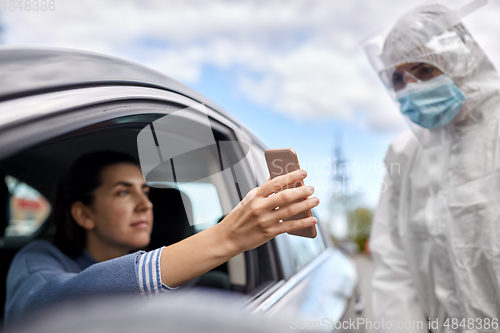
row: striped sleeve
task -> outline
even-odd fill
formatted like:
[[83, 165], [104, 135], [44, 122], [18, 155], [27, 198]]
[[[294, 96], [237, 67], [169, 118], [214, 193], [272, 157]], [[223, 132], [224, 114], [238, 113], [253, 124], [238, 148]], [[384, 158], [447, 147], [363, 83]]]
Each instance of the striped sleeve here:
[[169, 287], [162, 283], [161, 278], [161, 273], [160, 260], [163, 247], [148, 252], [144, 252], [140, 254], [136, 262], [136, 269], [138, 284], [140, 288], [143, 295], [150, 295], [157, 294], [165, 290], [173, 290], [178, 288], [173, 288]]

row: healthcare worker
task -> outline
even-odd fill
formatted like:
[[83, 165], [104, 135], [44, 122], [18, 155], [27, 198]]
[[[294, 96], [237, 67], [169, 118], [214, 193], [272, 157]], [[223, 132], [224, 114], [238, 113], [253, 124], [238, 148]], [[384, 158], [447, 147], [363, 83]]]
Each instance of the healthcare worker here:
[[371, 234], [370, 248], [376, 266], [372, 283], [374, 320], [383, 323], [380, 332], [498, 332], [500, 313], [500, 152], [499, 129], [500, 107], [500, 79], [492, 64], [460, 21], [460, 17], [481, 4], [477, 1], [457, 11], [440, 5], [430, 5], [418, 8], [408, 13], [393, 26], [377, 54], [371, 41], [364, 43], [365, 50], [391, 93], [399, 103], [402, 114], [408, 120], [411, 130], [398, 137], [389, 148], [385, 160], [387, 171]]

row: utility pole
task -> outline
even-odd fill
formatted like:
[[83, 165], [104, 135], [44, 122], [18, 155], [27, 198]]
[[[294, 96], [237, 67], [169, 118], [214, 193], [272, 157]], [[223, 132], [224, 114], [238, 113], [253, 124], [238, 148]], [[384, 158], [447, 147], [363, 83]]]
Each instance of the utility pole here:
[[354, 185], [350, 177], [349, 165], [344, 153], [341, 134], [340, 132], [336, 132], [334, 138], [335, 145], [332, 153], [331, 168], [331, 183], [329, 188], [331, 196], [330, 197], [330, 232], [334, 238], [341, 240], [346, 239], [348, 235], [347, 214], [353, 207], [357, 197], [354, 190]]

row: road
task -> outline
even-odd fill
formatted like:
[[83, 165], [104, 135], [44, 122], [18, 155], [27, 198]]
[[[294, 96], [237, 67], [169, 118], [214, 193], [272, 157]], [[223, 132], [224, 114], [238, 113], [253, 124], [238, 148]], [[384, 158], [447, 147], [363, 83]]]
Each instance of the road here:
[[[370, 257], [363, 254], [353, 255], [352, 258], [356, 264], [358, 268], [360, 275], [361, 279], [360, 284], [360, 291], [363, 296], [365, 300], [365, 309], [362, 315], [366, 320], [374, 321], [372, 309], [371, 294], [371, 278], [373, 274], [374, 270], [374, 265]], [[365, 333], [376, 333], [376, 330], [372, 329], [368, 329]]]

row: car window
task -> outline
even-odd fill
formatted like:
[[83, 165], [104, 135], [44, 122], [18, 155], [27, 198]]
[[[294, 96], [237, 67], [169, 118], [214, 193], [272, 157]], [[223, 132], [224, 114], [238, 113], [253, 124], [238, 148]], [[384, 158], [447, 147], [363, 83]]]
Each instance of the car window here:
[[14, 236], [27, 236], [32, 234], [37, 231], [50, 214], [51, 206], [47, 199], [41, 195], [38, 191], [25, 183], [20, 181], [13, 176], [7, 175], [5, 178], [5, 182], [8, 188], [10, 200], [9, 199], [8, 222], [5, 232], [5, 237]]
[[209, 228], [219, 222], [224, 215], [222, 209], [220, 198], [216, 185], [210, 182], [197, 182], [189, 183], [179, 182], [175, 183], [167, 182], [149, 182], [149, 186], [167, 187], [178, 190], [186, 196], [190, 206], [190, 214], [192, 214], [192, 223], [194, 228], [194, 232], [199, 232]]
[[[277, 247], [282, 259], [286, 261], [284, 257], [290, 258], [290, 261], [293, 261], [293, 265], [298, 269], [310, 261], [326, 248], [321, 232], [320, 228], [316, 227], [318, 235], [313, 239], [287, 234], [280, 235], [276, 238], [282, 245]], [[253, 152], [256, 162], [260, 167], [261, 176], [259, 179], [262, 184], [269, 176], [269, 174], [265, 160], [264, 150], [254, 147]], [[289, 276], [293, 271], [289, 272], [284, 272], [285, 276]], [[282, 252], [287, 250], [287, 253]]]
[[216, 186], [212, 183], [182, 183], [178, 186], [189, 198], [191, 202], [193, 211], [193, 220], [195, 232], [199, 232], [208, 228], [218, 223], [223, 215], [221, 204]]
[[207, 114], [203, 112], [204, 107], [200, 105], [200, 109], [192, 107], [177, 111], [155, 120], [141, 130], [137, 137], [137, 145], [141, 169], [148, 185], [155, 188], [175, 188], [186, 195], [181, 198], [188, 213], [189, 224], [199, 230], [203, 230], [217, 223], [223, 215], [228, 214], [235, 206], [255, 185], [255, 176], [248, 167], [250, 163], [245, 159], [251, 159], [248, 145], [230, 138], [217, 131]]
[[325, 249], [325, 244], [322, 237], [321, 232], [319, 227], [316, 227], [318, 234], [314, 239], [292, 235], [287, 235], [288, 239], [292, 252], [292, 257], [297, 269], [299, 269], [310, 261]]
[[[151, 249], [172, 244], [215, 224], [231, 211], [256, 183], [251, 170], [252, 163], [247, 161], [248, 147], [234, 143], [237, 139], [233, 129], [207, 116], [200, 120], [196, 110], [185, 112], [178, 117], [167, 117], [168, 121], [158, 122], [167, 114], [177, 114], [183, 108], [176, 104], [169, 105], [142, 103], [128, 104], [126, 110], [130, 115], [93, 123], [58, 136], [0, 160], [0, 170], [22, 180], [28, 179], [33, 188], [44, 194], [53, 194], [62, 176], [66, 174], [74, 161], [86, 153], [101, 150], [108, 150], [128, 153], [138, 160], [147, 183], [151, 186], [150, 199], [153, 203], [154, 224], [149, 247]], [[247, 291], [248, 276], [254, 272], [248, 272], [246, 254], [241, 254], [217, 269], [228, 275], [217, 274], [205, 280], [226, 287], [228, 278], [232, 290]], [[97, 114], [104, 105], [81, 108], [81, 114]], [[39, 237], [52, 238], [56, 227], [48, 225]], [[149, 135], [144, 142], [139, 140], [141, 133], [153, 134], [142, 130], [154, 127], [155, 137]], [[46, 218], [35, 215], [37, 228]], [[147, 147], [146, 151], [140, 149], [143, 142]], [[18, 248], [25, 244], [15, 243]], [[152, 160], [143, 160], [151, 156]]]

